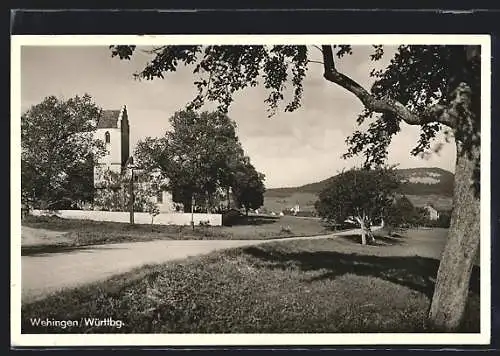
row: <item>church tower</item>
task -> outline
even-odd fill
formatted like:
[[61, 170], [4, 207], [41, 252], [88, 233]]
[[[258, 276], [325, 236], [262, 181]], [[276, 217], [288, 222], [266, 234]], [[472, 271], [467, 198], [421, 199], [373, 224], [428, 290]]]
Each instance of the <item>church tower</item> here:
[[125, 105], [119, 110], [104, 110], [98, 122], [95, 134], [95, 138], [103, 141], [105, 145], [106, 153], [99, 161], [94, 170], [94, 184], [97, 186], [102, 178], [102, 173], [108, 170], [118, 174], [122, 174], [130, 154], [129, 150], [130, 140], [130, 132], [127, 109]]

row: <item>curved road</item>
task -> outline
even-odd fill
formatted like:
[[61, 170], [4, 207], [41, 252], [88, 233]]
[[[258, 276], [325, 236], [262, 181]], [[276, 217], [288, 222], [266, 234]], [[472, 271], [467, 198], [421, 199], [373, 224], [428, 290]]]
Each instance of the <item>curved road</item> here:
[[22, 302], [27, 302], [42, 298], [47, 295], [64, 288], [77, 286], [91, 282], [105, 279], [113, 275], [125, 272], [147, 264], [155, 264], [185, 258], [191, 256], [206, 254], [216, 250], [261, 244], [276, 241], [282, 241], [329, 238], [343, 234], [351, 234], [359, 232], [355, 230], [350, 230], [327, 235], [266, 240], [159, 240], [144, 242], [123, 243], [88, 246], [69, 251], [30, 256], [22, 256], [21, 262], [22, 272]]

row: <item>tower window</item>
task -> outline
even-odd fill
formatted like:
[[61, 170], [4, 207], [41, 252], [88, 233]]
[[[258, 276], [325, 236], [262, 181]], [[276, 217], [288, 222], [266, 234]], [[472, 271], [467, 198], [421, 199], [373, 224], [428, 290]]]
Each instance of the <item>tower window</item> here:
[[105, 143], [110, 143], [110, 133], [107, 131], [106, 130], [105, 137]]

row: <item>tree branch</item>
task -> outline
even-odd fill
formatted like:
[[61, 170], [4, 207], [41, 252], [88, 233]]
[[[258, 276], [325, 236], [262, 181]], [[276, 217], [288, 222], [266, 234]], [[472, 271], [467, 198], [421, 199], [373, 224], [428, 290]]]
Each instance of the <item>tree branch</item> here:
[[316, 63], [324, 65], [324, 63], [320, 61], [310, 60], [306, 61], [309, 63]]
[[[400, 102], [390, 98], [379, 99], [374, 96], [352, 79], [336, 70], [334, 60], [332, 48], [330, 45], [323, 45], [322, 47], [324, 62], [324, 78], [340, 86], [354, 94], [364, 105], [366, 109], [379, 113], [392, 113], [410, 125], [420, 125], [432, 122], [438, 122], [454, 129], [455, 123], [458, 116], [457, 105], [446, 105], [436, 104], [432, 106], [422, 114], [418, 115], [414, 113], [407, 108]], [[470, 91], [462, 82], [456, 90], [454, 99], [458, 99], [462, 102], [467, 99], [463, 95]]]
[[322, 48], [316, 45], [313, 45], [313, 47], [317, 49], [321, 52], [323, 52]]

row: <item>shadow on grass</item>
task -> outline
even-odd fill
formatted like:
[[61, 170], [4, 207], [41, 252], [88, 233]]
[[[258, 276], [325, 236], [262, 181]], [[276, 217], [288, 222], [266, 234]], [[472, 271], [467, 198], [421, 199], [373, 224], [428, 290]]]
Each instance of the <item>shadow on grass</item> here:
[[96, 250], [119, 249], [119, 247], [114, 247], [106, 246], [106, 247], [95, 245], [76, 246], [68, 245], [63, 245], [59, 244], [57, 245], [42, 245], [26, 246], [22, 246], [21, 251], [21, 256], [29, 256], [34, 257], [60, 253], [83, 252], [93, 253]]
[[251, 225], [256, 226], [260, 225], [273, 224], [280, 219], [276, 217], [260, 216], [242, 216], [241, 218], [237, 220], [232, 223], [232, 226]]
[[[403, 245], [406, 243], [403, 237], [399, 236], [398, 237], [394, 236], [380, 235], [375, 235], [375, 242], [371, 242], [370, 245], [381, 246], [385, 246], [389, 245], [390, 246]], [[358, 244], [362, 243], [361, 242], [361, 234], [354, 234], [352, 235], [338, 235], [339, 238]]]
[[[324, 273], [310, 280], [312, 281], [327, 279], [334, 279], [345, 274], [352, 274], [380, 278], [406, 287], [424, 294], [431, 299], [434, 291], [435, 280], [439, 264], [439, 260], [417, 256], [399, 257], [386, 257], [354, 254], [348, 254], [329, 251], [284, 253], [276, 250], [268, 251], [259, 247], [246, 247], [244, 252], [263, 261], [266, 268], [274, 268], [287, 269], [292, 264], [304, 271], [322, 270]], [[479, 268], [475, 265], [471, 274], [470, 291], [479, 295]]]

